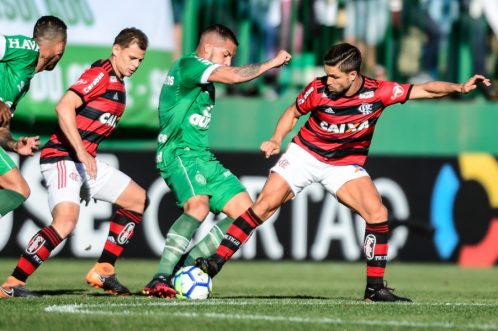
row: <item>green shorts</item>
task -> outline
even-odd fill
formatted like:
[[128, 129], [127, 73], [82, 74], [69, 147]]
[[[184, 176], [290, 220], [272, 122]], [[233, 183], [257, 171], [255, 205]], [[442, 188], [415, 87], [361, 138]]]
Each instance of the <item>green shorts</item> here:
[[240, 182], [238, 178], [227, 169], [217, 160], [213, 157], [199, 157], [199, 155], [188, 156], [184, 155], [179, 156], [177, 155], [172, 163], [171, 161], [167, 167], [160, 169], [160, 173], [166, 183], [176, 196], [178, 206], [181, 208], [188, 199], [194, 196], [203, 195], [209, 196], [210, 211], [216, 214], [221, 212], [228, 201], [232, 199], [236, 194], [246, 191], [244, 187]]
[[9, 157], [5, 150], [1, 147], [0, 148], [0, 175], [3, 175], [9, 171], [17, 167], [13, 160]]

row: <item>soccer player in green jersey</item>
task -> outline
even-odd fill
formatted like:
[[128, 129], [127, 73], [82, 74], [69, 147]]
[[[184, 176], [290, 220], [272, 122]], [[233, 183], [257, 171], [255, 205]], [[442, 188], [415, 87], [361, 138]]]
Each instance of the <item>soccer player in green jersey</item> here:
[[56, 65], [63, 55], [67, 39], [65, 23], [57, 17], [51, 16], [43, 16], [36, 22], [33, 33], [33, 38], [20, 35], [6, 36], [0, 35], [0, 178], [0, 218], [21, 205], [28, 197], [30, 193], [29, 187], [11, 158], [7, 155], [6, 151], [16, 152], [20, 155], [30, 156], [39, 148], [39, 137], [21, 137], [16, 141], [12, 136], [10, 130], [10, 122], [18, 103], [28, 90], [30, 85], [30, 81], [36, 73], [46, 70], [53, 70]]
[[194, 247], [186, 257], [185, 264], [193, 264], [196, 257], [208, 255], [215, 250], [229, 225], [251, 205], [251, 199], [245, 189], [236, 177], [218, 161], [210, 150], [208, 142], [208, 131], [215, 102], [215, 82], [229, 84], [246, 82], [256, 78], [272, 68], [276, 68], [288, 63], [292, 57], [285, 51], [280, 51], [274, 58], [262, 63], [233, 67], [231, 61], [236, 52], [238, 44], [236, 37], [230, 29], [220, 24], [216, 24], [207, 28], [202, 32], [199, 43], [195, 52], [184, 56], [173, 64], [164, 83], [160, 96], [159, 107], [160, 131], [158, 138], [157, 157], [157, 166], [166, 183], [175, 194], [178, 206], [183, 209], [183, 213], [172, 225], [167, 235], [164, 250], [157, 272], [142, 292], [147, 295], [162, 297], [173, 297], [176, 293], [171, 284], [171, 279], [175, 267], [186, 250], [194, 233], [210, 211], [216, 214], [222, 212], [229, 217], [218, 222], [206, 237]]

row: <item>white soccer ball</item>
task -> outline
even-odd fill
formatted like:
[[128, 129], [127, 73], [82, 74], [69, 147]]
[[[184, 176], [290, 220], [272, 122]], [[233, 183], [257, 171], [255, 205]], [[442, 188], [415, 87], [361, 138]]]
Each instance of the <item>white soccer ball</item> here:
[[206, 299], [210, 296], [212, 289], [212, 281], [209, 275], [196, 266], [189, 266], [181, 268], [174, 276], [173, 283], [174, 287], [177, 292], [176, 297], [182, 299]]

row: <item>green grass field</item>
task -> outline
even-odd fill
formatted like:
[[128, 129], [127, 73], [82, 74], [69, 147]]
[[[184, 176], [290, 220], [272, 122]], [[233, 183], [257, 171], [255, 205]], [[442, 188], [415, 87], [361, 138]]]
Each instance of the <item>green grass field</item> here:
[[[94, 262], [87, 260], [71, 260], [55, 258], [45, 263], [29, 282], [29, 288], [40, 292], [44, 297], [33, 299], [20, 298], [0, 301], [0, 330], [72, 330], [110, 330], [114, 331], [137, 330], [228, 330], [232, 331], [259, 330], [498, 330], [498, 268], [486, 269], [464, 269], [448, 264], [408, 264], [390, 263], [386, 278], [399, 294], [413, 298], [414, 304], [366, 304], [361, 299], [364, 287], [364, 265], [360, 263], [258, 262], [231, 262], [214, 281], [213, 298], [202, 301], [151, 299], [138, 294], [155, 270], [156, 260], [121, 260], [118, 264], [118, 274], [121, 281], [137, 294], [126, 297], [111, 297], [96, 289], [87, 287], [83, 277]], [[0, 274], [2, 278], [8, 275], [16, 263], [14, 259], [0, 259]]]

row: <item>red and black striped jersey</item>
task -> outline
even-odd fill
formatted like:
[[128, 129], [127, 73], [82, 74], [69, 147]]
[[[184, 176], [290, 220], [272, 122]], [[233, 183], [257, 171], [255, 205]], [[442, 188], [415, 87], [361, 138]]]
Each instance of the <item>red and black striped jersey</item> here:
[[308, 119], [292, 141], [305, 149], [320, 161], [334, 165], [349, 165], [354, 164], [361, 165], [365, 163], [371, 142], [376, 123], [384, 108], [395, 103], [403, 103], [408, 100], [412, 85], [372, 79], [364, 76], [362, 85], [358, 92], [352, 96], [335, 98], [330, 94], [326, 84], [327, 76], [315, 78], [296, 98], [296, 108], [303, 114], [311, 113]]
[[[76, 111], [76, 121], [78, 130], [84, 145], [88, 153], [95, 157], [100, 142], [114, 131], [117, 124], [125, 109], [126, 98], [126, 94], [124, 82], [120, 79], [116, 75], [109, 60], [99, 60], [83, 73], [77, 82], [72, 85], [68, 90], [72, 91], [80, 97], [83, 103]], [[49, 141], [45, 144], [41, 152], [41, 163], [49, 163], [56, 162], [60, 160], [76, 160], [75, 152], [59, 126], [57, 126], [54, 132], [50, 137]]]

